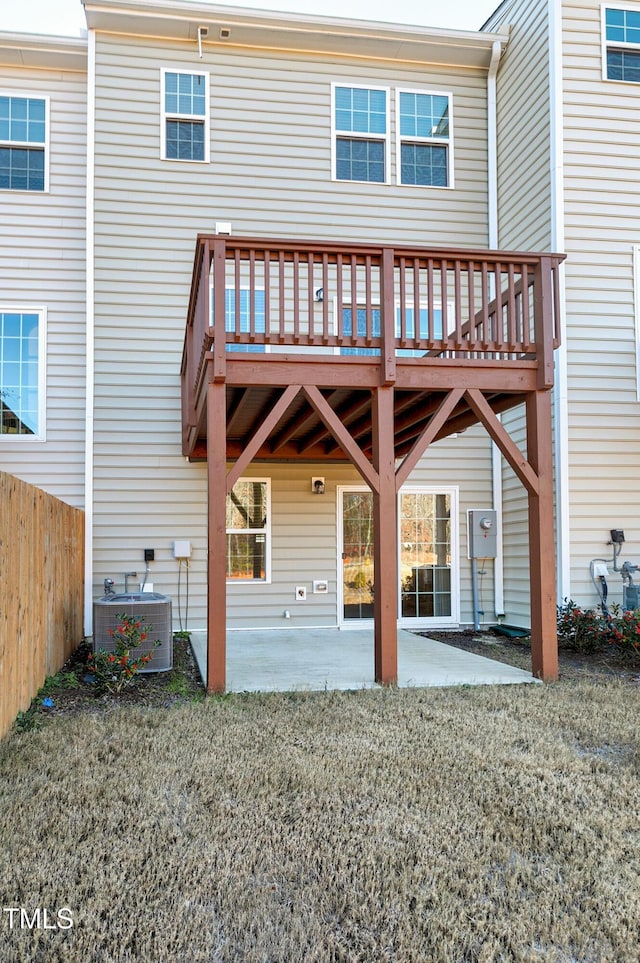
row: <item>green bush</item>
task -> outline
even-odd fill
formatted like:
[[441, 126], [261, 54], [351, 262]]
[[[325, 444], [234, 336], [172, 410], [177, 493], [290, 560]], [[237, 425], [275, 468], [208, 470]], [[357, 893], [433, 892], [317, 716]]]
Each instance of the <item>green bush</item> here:
[[590, 609], [583, 609], [571, 600], [565, 599], [563, 604], [557, 608], [557, 622], [558, 642], [559, 646], [583, 653], [589, 653], [605, 647], [610, 641], [610, 628], [608, 620], [600, 613]]
[[134, 656], [132, 650], [136, 649], [148, 640], [148, 631], [143, 628], [144, 619], [137, 619], [124, 613], [117, 615], [119, 623], [116, 629], [108, 631], [114, 641], [114, 652], [108, 652], [103, 649], [88, 655], [87, 663], [89, 670], [95, 677], [96, 691], [118, 694], [125, 688], [133, 684], [139, 671], [150, 661], [153, 655], [153, 649], [161, 644], [160, 639], [154, 642], [150, 651]]
[[582, 653], [589, 653], [611, 647], [622, 653], [632, 656], [640, 656], [640, 610], [624, 611], [617, 605], [613, 605], [607, 617], [597, 610], [580, 608], [573, 600], [566, 600], [557, 610], [558, 645]]
[[610, 624], [610, 644], [624, 654], [633, 657], [640, 655], [640, 610], [624, 611], [618, 606], [613, 606]]

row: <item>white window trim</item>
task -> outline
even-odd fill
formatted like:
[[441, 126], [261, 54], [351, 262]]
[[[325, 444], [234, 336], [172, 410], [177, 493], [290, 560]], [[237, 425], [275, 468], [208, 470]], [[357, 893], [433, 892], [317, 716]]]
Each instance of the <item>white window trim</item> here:
[[603, 3], [600, 8], [601, 24], [601, 55], [602, 79], [609, 83], [618, 83], [638, 87], [638, 81], [627, 81], [607, 77], [607, 52], [609, 48], [614, 49], [635, 51], [640, 54], [640, 43], [617, 42], [607, 41], [606, 34], [606, 9], [619, 10], [626, 10], [635, 12], [639, 12], [638, 6], [622, 2], [624, 3]]
[[[427, 190], [450, 190], [454, 188], [454, 141], [453, 118], [453, 96], [451, 92], [426, 89], [398, 87], [396, 91], [395, 102], [395, 129], [396, 181], [397, 185], [405, 188]], [[402, 136], [400, 130], [400, 96], [403, 93], [446, 97], [448, 101], [449, 134], [447, 139]], [[408, 184], [402, 183], [401, 146], [403, 142], [447, 147], [447, 185], [428, 185]]]
[[[264, 530], [266, 542], [265, 551], [265, 579], [225, 579], [228, 587], [236, 586], [241, 589], [249, 585], [259, 586], [272, 583], [272, 568], [271, 559], [272, 551], [271, 528], [272, 507], [271, 488], [271, 478], [259, 476], [243, 476], [238, 478], [236, 484], [245, 482], [256, 483], [266, 483], [266, 500], [267, 522]], [[257, 530], [248, 530], [226, 529], [226, 535], [230, 532], [244, 532]]]
[[37, 434], [29, 435], [0, 434], [0, 444], [4, 445], [13, 444], [26, 444], [41, 443], [46, 441], [46, 374], [47, 367], [46, 358], [47, 334], [47, 310], [45, 306], [0, 303], [0, 313], [38, 314], [39, 318], [38, 327], [38, 416], [39, 430]]
[[[351, 80], [332, 82], [331, 87], [331, 177], [334, 182], [345, 184], [365, 184], [372, 186], [391, 183], [391, 142], [390, 131], [391, 127], [390, 116], [391, 92], [390, 87], [371, 84], [355, 83]], [[354, 89], [385, 91], [386, 95], [386, 132], [384, 136], [368, 133], [337, 130], [335, 120], [335, 96], [336, 88], [346, 87]], [[347, 180], [337, 177], [337, 136], [353, 139], [374, 140], [384, 143], [385, 156], [384, 160], [385, 172], [385, 181], [371, 181]]]
[[14, 90], [0, 89], [0, 95], [15, 98], [40, 100], [45, 102], [45, 140], [42, 144], [34, 142], [0, 141], [0, 146], [7, 147], [29, 148], [33, 149], [42, 147], [44, 151], [44, 187], [42, 191], [23, 190], [10, 188], [1, 188], [0, 193], [15, 194], [22, 194], [30, 196], [39, 196], [50, 192], [50, 96], [39, 92], [33, 92], [29, 90]]
[[398, 553], [398, 561], [400, 557], [401, 516], [400, 509], [400, 499], [403, 494], [417, 494], [448, 495], [450, 499], [451, 597], [451, 616], [444, 616], [405, 618], [401, 617], [401, 573], [399, 564], [397, 576], [398, 610], [398, 626], [433, 627], [437, 625], [447, 626], [460, 624], [460, 577], [459, 486], [432, 486], [416, 484], [402, 486], [398, 494], [397, 527]]
[[370, 492], [369, 486], [356, 483], [336, 486], [336, 544], [337, 548], [336, 557], [336, 584], [337, 588], [336, 597], [337, 608], [336, 613], [338, 627], [343, 628], [369, 627], [374, 625], [374, 619], [344, 619], [344, 567], [343, 563], [344, 543], [344, 528], [343, 524], [344, 510], [344, 495], [353, 492]]
[[[210, 162], [210, 75], [208, 71], [190, 70], [183, 65], [176, 67], [161, 67], [160, 116], [160, 131], [161, 139], [160, 154], [161, 160], [183, 164], [206, 164]], [[165, 107], [166, 100], [165, 95], [166, 73], [182, 74], [205, 77], [205, 115], [174, 114], [166, 112]], [[185, 158], [167, 158], [166, 153], [166, 122], [171, 119], [202, 122], [204, 126], [204, 158], [200, 160]]]

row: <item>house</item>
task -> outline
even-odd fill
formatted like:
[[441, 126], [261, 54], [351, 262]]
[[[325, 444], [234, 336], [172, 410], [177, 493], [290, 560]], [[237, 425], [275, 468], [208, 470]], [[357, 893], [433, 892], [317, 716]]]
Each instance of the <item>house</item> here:
[[[143, 580], [145, 549], [154, 549], [148, 580], [174, 598], [175, 618], [209, 634], [209, 689], [224, 689], [224, 638], [227, 630], [375, 624], [376, 679], [394, 681], [396, 625], [427, 628], [504, 622], [532, 627], [534, 671], [546, 679], [556, 676], [555, 598], [570, 595], [591, 605], [598, 600], [588, 570], [614, 527], [633, 533], [634, 509], [619, 497], [619, 485], [633, 486], [638, 411], [636, 262], [633, 99], [637, 4], [558, 3], [542, 0], [503, 3], [481, 32], [447, 31], [159, 0], [85, 0], [87, 41], [4, 34], [0, 38], [0, 188], [3, 200], [0, 308], [3, 348], [1, 466], [87, 511], [87, 627], [106, 578], [117, 585]], [[468, 524], [489, 518], [498, 537], [479, 568], [467, 556]]]

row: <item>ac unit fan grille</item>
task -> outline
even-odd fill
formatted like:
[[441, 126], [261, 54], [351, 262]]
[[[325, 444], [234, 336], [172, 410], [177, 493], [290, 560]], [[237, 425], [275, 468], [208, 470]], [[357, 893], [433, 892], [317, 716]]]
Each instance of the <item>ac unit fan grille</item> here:
[[154, 593], [154, 600], [131, 600], [131, 596], [126, 596], [127, 600], [120, 602], [117, 596], [106, 597], [94, 603], [94, 653], [102, 649], [108, 653], [115, 651], [115, 645], [111, 633], [119, 624], [119, 616], [123, 614], [143, 621], [143, 625], [148, 633], [148, 639], [141, 645], [131, 650], [131, 657], [135, 658], [150, 651], [156, 639], [162, 644], [153, 650], [152, 658], [140, 672], [157, 672], [171, 670], [173, 663], [173, 644], [171, 600], [158, 601], [158, 595]]

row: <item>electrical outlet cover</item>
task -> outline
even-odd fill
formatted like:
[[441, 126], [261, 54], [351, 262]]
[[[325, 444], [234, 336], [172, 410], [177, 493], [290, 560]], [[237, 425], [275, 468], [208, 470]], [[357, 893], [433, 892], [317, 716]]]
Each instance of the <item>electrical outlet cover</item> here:
[[297, 601], [306, 601], [306, 586], [297, 586], [295, 590], [295, 597]]

